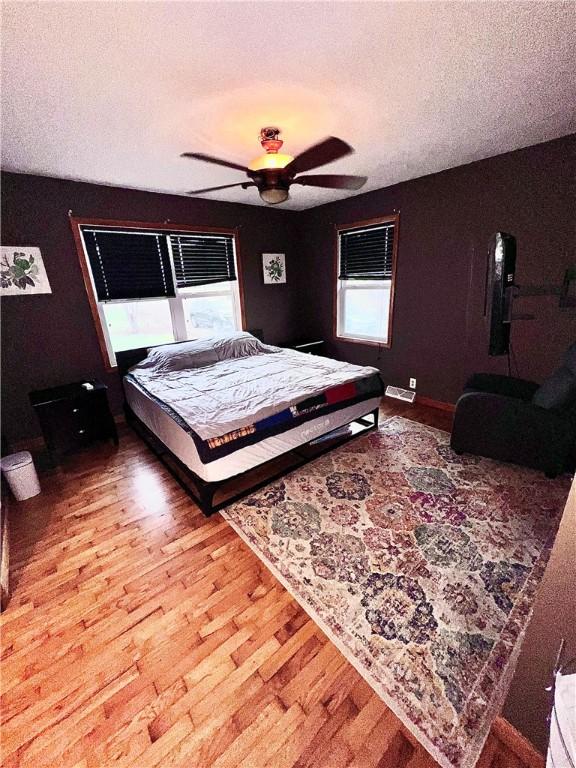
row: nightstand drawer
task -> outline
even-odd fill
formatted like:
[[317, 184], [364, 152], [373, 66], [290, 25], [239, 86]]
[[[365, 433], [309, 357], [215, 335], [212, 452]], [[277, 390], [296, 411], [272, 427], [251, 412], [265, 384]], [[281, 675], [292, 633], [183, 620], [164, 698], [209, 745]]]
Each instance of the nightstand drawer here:
[[58, 452], [64, 452], [91, 438], [93, 434], [93, 420], [88, 409], [84, 407], [81, 402], [71, 401], [60, 401], [38, 406], [37, 410], [46, 439], [52, 449]]
[[83, 429], [85, 430], [91, 420], [91, 413], [89, 408], [79, 402], [77, 403], [62, 403], [62, 408], [55, 412], [54, 416], [60, 418], [63, 424], [67, 424], [71, 430], [76, 431]]

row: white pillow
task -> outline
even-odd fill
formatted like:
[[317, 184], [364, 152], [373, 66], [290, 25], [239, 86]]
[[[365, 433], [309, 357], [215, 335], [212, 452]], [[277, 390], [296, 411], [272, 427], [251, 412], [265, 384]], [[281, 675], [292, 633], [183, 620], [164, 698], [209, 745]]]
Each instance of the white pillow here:
[[225, 335], [214, 339], [214, 349], [216, 350], [219, 360], [231, 359], [280, 351], [279, 348], [266, 345], [251, 334], [247, 332], [238, 332]]
[[223, 360], [280, 351], [278, 348], [265, 345], [255, 337], [245, 331], [149, 348], [147, 358], [137, 365], [135, 369], [141, 368], [167, 372], [204, 367]]
[[181, 370], [185, 368], [193, 368], [202, 367], [219, 361], [212, 343], [212, 339], [201, 339], [149, 348], [147, 357], [136, 367], [143, 368], [152, 368], [156, 370], [169, 371]]

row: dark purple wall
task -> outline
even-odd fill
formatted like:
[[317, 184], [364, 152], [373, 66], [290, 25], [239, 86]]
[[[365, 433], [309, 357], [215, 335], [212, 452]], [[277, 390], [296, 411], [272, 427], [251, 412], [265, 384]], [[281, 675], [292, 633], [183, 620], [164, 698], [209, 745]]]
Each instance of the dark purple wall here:
[[[356, 363], [379, 365], [387, 383], [408, 387], [409, 376], [417, 378], [418, 394], [453, 404], [459, 395], [466, 377], [474, 371], [506, 372], [506, 359], [488, 357], [488, 328], [483, 312], [488, 241], [499, 229], [517, 236], [518, 250], [516, 280], [519, 285], [560, 285], [566, 268], [576, 263], [574, 189], [576, 135], [571, 136], [304, 211], [298, 220], [309, 279], [300, 298], [301, 321], [308, 331], [329, 340], [332, 355]], [[334, 224], [347, 224], [388, 214], [400, 210], [398, 262], [391, 350], [332, 340]], [[570, 342], [576, 339], [576, 310], [559, 310], [557, 295], [517, 299], [514, 312], [535, 314], [537, 319], [514, 322], [511, 341], [522, 377], [541, 380], [551, 371]]]
[[[386, 382], [407, 387], [409, 377], [417, 377], [419, 395], [454, 403], [467, 376], [474, 371], [506, 371], [506, 358], [489, 358], [487, 320], [483, 317], [487, 246], [493, 233], [503, 229], [518, 239], [517, 282], [521, 285], [560, 285], [566, 267], [576, 263], [575, 242], [574, 188], [576, 136], [568, 137], [298, 213], [254, 206], [238, 205], [8, 173], [2, 174], [3, 191], [2, 243], [40, 246], [54, 293], [2, 299], [2, 391], [4, 432], [12, 442], [38, 433], [39, 428], [28, 402], [29, 390], [96, 375], [108, 383], [114, 410], [120, 411], [121, 395], [117, 377], [105, 374], [68, 219], [69, 209], [79, 216], [240, 227], [247, 328], [263, 328], [266, 340], [273, 343], [308, 334], [326, 339], [330, 354], [353, 362], [379, 365]], [[398, 264], [391, 350], [333, 340], [332, 330], [334, 226], [391, 213], [400, 210]], [[576, 334], [576, 310], [559, 310], [557, 295], [517, 299], [515, 312], [536, 314], [536, 320], [515, 321], [511, 337], [521, 376], [541, 380], [550, 372]], [[287, 285], [263, 286], [260, 253], [279, 250], [287, 253]]]
[[[6, 245], [39, 246], [52, 288], [52, 294], [2, 298], [2, 400], [3, 432], [11, 442], [39, 434], [39, 426], [28, 401], [30, 390], [95, 376], [109, 384], [113, 411], [121, 411], [121, 392], [117, 375], [106, 374], [85, 290], [68, 216], [69, 209], [76, 215], [94, 218], [146, 221], [170, 220], [175, 223], [240, 228], [240, 244], [244, 286], [246, 323], [248, 328], [263, 328], [266, 342], [280, 342], [298, 334], [296, 303], [296, 283], [289, 279], [296, 272], [295, 213], [252, 206], [185, 198], [20, 174], [2, 173], [2, 243]], [[286, 251], [288, 284], [276, 286], [264, 286], [262, 277], [261, 252]]]

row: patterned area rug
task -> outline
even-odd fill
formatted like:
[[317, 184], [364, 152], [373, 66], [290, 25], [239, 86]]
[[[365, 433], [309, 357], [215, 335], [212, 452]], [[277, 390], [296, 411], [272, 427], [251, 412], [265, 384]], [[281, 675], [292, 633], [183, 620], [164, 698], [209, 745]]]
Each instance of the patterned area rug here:
[[491, 724], [501, 708], [568, 493], [569, 479], [547, 480], [542, 473], [471, 456], [458, 456], [449, 449], [449, 434], [396, 416], [382, 423], [379, 431], [354, 440], [221, 512], [389, 706], [443, 767], [470, 768], [476, 763]]

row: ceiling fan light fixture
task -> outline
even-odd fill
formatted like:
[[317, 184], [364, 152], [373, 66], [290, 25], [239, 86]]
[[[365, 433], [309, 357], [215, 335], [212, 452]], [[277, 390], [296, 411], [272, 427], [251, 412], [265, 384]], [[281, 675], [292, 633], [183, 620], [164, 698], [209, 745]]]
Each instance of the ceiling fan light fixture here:
[[247, 168], [234, 162], [201, 153], [185, 152], [182, 156], [230, 168], [244, 172], [250, 181], [221, 185], [192, 191], [188, 194], [201, 194], [236, 187], [256, 187], [259, 191], [260, 197], [267, 205], [277, 205], [289, 199], [289, 191], [292, 184], [330, 189], [358, 190], [367, 182], [367, 177], [342, 174], [325, 174], [299, 175], [344, 157], [354, 152], [353, 148], [344, 141], [333, 136], [329, 136], [295, 157], [280, 152], [284, 142], [279, 138], [280, 129], [271, 126], [260, 129], [260, 142], [265, 153], [251, 162]]
[[260, 198], [269, 205], [273, 205], [281, 203], [285, 201], [289, 198], [289, 191], [286, 189], [275, 187], [276, 188], [263, 189], [259, 190]]
[[251, 162], [248, 166], [249, 170], [256, 171], [270, 168], [277, 169], [283, 169], [294, 159], [292, 155], [277, 153], [267, 153], [260, 156]]

